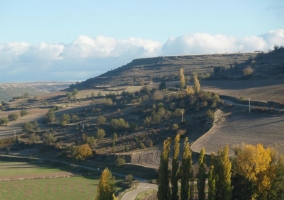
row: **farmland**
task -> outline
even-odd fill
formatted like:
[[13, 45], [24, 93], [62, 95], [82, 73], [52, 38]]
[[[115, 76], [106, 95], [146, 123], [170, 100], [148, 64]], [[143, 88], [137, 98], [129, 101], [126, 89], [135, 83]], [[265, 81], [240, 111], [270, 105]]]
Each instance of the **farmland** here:
[[[63, 168], [59, 169], [51, 166], [41, 164], [37, 164], [22, 162], [0, 162], [0, 185], [0, 199], [31, 199], [35, 200], [46, 199], [75, 199], [73, 200], [82, 199], [94, 199], [96, 192], [96, 188], [98, 184], [98, 180], [101, 172], [95, 172], [90, 176], [78, 176], [72, 177], [75, 175], [79, 175], [78, 172], [71, 172], [68, 170]], [[53, 177], [62, 177], [60, 178], [51, 178]], [[122, 190], [118, 187], [118, 191]]]

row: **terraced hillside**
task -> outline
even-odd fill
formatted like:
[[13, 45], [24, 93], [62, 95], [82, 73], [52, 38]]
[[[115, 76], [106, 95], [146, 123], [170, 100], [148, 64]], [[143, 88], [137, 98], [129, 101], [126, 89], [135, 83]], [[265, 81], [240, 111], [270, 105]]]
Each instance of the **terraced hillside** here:
[[137, 85], [146, 84], [152, 81], [169, 80], [177, 80], [179, 75], [179, 69], [183, 66], [186, 76], [191, 74], [196, 73], [200, 76], [209, 76], [213, 71], [214, 67], [219, 66], [223, 67], [228, 68], [239, 63], [243, 63], [252, 57], [252, 59], [256, 57], [258, 53], [237, 53], [235, 54], [217, 54], [199, 55], [177, 56], [160, 57], [150, 58], [136, 59], [126, 65], [120, 67], [94, 78], [88, 79], [75, 87], [79, 89], [88, 88], [93, 88], [94, 86], [105, 85], [115, 86], [120, 85]]

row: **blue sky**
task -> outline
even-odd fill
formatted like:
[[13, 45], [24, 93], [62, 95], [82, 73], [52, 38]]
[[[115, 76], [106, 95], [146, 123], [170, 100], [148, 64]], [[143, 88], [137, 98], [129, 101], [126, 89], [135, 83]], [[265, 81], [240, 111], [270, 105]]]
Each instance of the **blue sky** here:
[[57, 81], [84, 80], [125, 64], [136, 58], [169, 55], [199, 54], [208, 53], [236, 52], [240, 51], [245, 52], [260, 50], [266, 51], [276, 45], [284, 45], [284, 0], [240, 0], [236, 1], [226, 0], [174, 1], [120, 1], [108, 0], [104, 1], [42, 0], [0, 0], [0, 82], [27, 81]]

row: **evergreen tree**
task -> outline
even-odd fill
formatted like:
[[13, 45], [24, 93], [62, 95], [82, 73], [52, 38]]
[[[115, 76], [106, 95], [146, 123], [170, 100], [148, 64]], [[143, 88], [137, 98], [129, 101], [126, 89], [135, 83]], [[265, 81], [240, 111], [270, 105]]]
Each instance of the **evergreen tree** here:
[[178, 160], [180, 144], [179, 143], [180, 139], [180, 135], [178, 134], [177, 134], [174, 141], [174, 147], [172, 163], [172, 172], [171, 176], [172, 194], [172, 200], [178, 200], [178, 178], [179, 164]]
[[191, 175], [192, 157], [188, 140], [188, 139], [186, 136], [184, 144], [182, 161], [181, 172], [181, 199], [183, 200], [187, 200], [189, 197], [190, 192], [189, 190], [190, 186], [189, 183], [191, 176]]
[[215, 182], [214, 165], [214, 154], [211, 154], [210, 162], [210, 166], [208, 178], [208, 200], [215, 200], [215, 193], [216, 189]]
[[200, 85], [197, 75], [195, 75], [194, 78], [194, 84], [193, 89], [194, 87], [194, 92], [197, 94], [199, 94], [200, 90]]
[[230, 200], [231, 198], [231, 189], [232, 191], [231, 184], [231, 169], [232, 165], [228, 155], [229, 151], [229, 148], [227, 144], [225, 148], [221, 148], [218, 152], [218, 156], [217, 156], [215, 164], [216, 182], [216, 195], [215, 199], [218, 200]]
[[105, 169], [104, 169], [102, 173], [100, 178], [98, 187], [97, 188], [97, 193], [96, 200], [110, 200], [115, 199], [115, 195], [114, 197], [115, 191], [115, 177], [112, 176], [111, 171], [107, 168]]
[[171, 196], [170, 194], [169, 177], [169, 170], [168, 166], [170, 150], [171, 140], [172, 139], [168, 137], [164, 142], [163, 145], [163, 151], [161, 155], [159, 171], [158, 184], [158, 190], [157, 197], [158, 195], [158, 200], [169, 200]]
[[184, 88], [185, 84], [184, 70], [183, 68], [180, 68], [180, 87], [183, 88]]
[[205, 150], [203, 147], [202, 150], [200, 152], [198, 167], [198, 178], [197, 183], [198, 195], [198, 199], [201, 200], [205, 200], [205, 179], [206, 179], [205, 175], [206, 171], [205, 154]]

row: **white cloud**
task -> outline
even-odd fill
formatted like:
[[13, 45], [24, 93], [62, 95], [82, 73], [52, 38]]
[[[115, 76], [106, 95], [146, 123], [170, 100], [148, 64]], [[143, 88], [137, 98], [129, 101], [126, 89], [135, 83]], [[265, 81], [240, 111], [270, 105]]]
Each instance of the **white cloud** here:
[[32, 45], [24, 42], [14, 43], [0, 44], [0, 81], [16, 81], [49, 80], [84, 80], [88, 78], [96, 76], [111, 69], [124, 65], [136, 58], [159, 56], [215, 53], [234, 52], [249, 52], [259, 50], [266, 51], [274, 47], [275, 44], [279, 45], [284, 45], [284, 29], [278, 29], [259, 36], [251, 36], [240, 38], [232, 37], [224, 35], [212, 35], [204, 33], [199, 33], [177, 37], [172, 37], [163, 45], [156, 41], [137, 38], [119, 39], [103, 36], [98, 36], [94, 38], [86, 36], [80, 36], [69, 44], [53, 44], [41, 43], [36, 45]]

